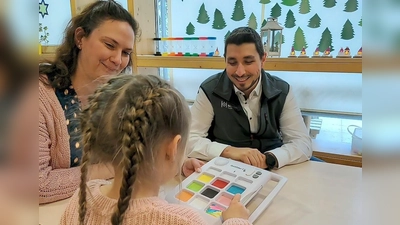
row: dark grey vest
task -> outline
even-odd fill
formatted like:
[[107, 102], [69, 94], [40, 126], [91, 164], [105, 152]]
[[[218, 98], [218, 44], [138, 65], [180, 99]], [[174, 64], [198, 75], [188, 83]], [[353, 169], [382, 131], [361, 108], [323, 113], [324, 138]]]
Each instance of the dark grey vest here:
[[259, 129], [257, 133], [251, 133], [249, 121], [234, 90], [233, 84], [228, 77], [225, 71], [212, 76], [203, 82], [200, 86], [205, 93], [212, 105], [214, 113], [214, 117], [210, 128], [208, 132], [208, 138], [212, 141], [230, 145], [236, 147], [247, 147], [256, 148], [262, 152], [274, 149], [283, 145], [279, 127], [279, 120], [289, 89], [288, 83], [262, 70], [261, 81], [262, 88], [261, 105], [259, 121]]

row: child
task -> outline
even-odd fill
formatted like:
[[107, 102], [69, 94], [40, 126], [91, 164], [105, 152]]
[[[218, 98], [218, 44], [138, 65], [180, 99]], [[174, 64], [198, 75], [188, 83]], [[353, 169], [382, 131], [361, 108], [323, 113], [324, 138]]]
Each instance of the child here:
[[[89, 225], [110, 224], [114, 225], [125, 224], [186, 224], [206, 224], [202, 217], [193, 209], [182, 204], [170, 204], [162, 199], [158, 198], [159, 190], [162, 185], [182, 171], [188, 175], [202, 165], [195, 159], [184, 159], [184, 154], [189, 131], [190, 111], [182, 95], [167, 83], [156, 76], [128, 75], [121, 75], [109, 80], [109, 82], [97, 90], [91, 98], [89, 107], [83, 111], [81, 121], [84, 145], [81, 169], [81, 181], [80, 188], [72, 197], [62, 217], [61, 224], [81, 224]], [[249, 224], [249, 211], [239, 202], [240, 196], [236, 195], [229, 208], [222, 214], [224, 225], [233, 224]], [[111, 182], [100, 180], [94, 180], [87, 183], [87, 170], [89, 163], [111, 163], [115, 171], [115, 179]]]

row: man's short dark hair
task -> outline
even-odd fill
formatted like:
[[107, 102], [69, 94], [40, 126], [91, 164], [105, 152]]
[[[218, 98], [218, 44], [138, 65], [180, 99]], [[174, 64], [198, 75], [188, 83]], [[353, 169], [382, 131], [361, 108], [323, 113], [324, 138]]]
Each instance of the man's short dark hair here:
[[264, 51], [261, 38], [258, 32], [253, 29], [249, 27], [240, 27], [233, 30], [230, 35], [226, 38], [225, 42], [224, 57], [226, 57], [227, 45], [230, 44], [240, 45], [244, 43], [254, 43], [257, 51], [260, 57], [260, 60], [264, 55]]

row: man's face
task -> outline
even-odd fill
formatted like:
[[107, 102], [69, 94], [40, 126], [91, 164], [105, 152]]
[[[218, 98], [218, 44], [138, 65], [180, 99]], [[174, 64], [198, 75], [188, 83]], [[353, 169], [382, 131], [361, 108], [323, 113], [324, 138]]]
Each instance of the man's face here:
[[226, 50], [226, 71], [229, 78], [233, 83], [236, 87], [248, 96], [255, 87], [260, 76], [260, 73], [266, 58], [266, 55], [264, 54], [261, 59], [257, 51], [254, 43], [244, 43], [240, 45], [232, 44], [228, 44]]

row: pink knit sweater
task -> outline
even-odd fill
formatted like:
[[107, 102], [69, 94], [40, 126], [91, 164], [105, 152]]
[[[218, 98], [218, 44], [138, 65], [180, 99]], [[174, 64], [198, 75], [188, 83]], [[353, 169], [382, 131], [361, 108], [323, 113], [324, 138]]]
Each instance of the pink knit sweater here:
[[[52, 202], [71, 197], [79, 186], [80, 180], [80, 168], [76, 167], [70, 168], [70, 151], [69, 136], [67, 128], [66, 119], [62, 108], [52, 87], [46, 86], [43, 82], [39, 81], [39, 204]], [[92, 167], [94, 172], [94, 170], [103, 171], [104, 166], [97, 165]], [[111, 177], [109, 173], [99, 177], [106, 179]]]
[[[131, 200], [130, 205], [127, 210], [124, 217], [124, 224], [135, 225], [161, 225], [205, 225], [206, 223], [202, 217], [193, 209], [187, 206], [174, 204], [170, 204], [164, 200], [157, 197], [151, 197], [147, 198], [135, 199]], [[87, 204], [86, 221], [85, 225], [102, 225], [109, 224], [117, 202], [117, 200], [106, 197], [100, 191], [100, 185], [109, 184], [109, 182], [104, 180], [93, 180], [87, 183], [91, 194], [87, 194]], [[72, 197], [61, 219], [60, 225], [79, 225], [79, 189]], [[225, 221], [222, 225], [251, 225], [250, 221], [242, 219], [233, 218]]]
[[39, 203], [45, 203], [52, 202], [67, 198], [71, 196], [75, 192], [79, 185], [80, 179], [80, 168], [78, 167], [70, 168], [70, 153], [69, 136], [65, 116], [62, 108], [57, 98], [53, 88], [47, 86], [39, 80]]

